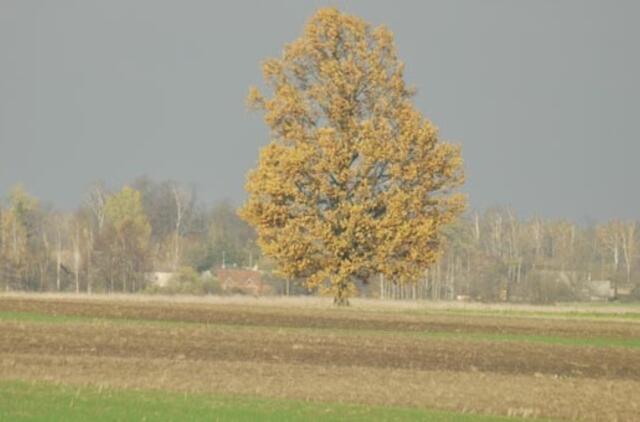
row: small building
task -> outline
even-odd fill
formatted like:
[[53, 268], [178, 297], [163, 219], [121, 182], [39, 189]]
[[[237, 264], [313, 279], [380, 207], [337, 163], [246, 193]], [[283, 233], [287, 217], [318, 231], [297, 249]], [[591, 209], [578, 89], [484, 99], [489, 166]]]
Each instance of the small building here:
[[174, 272], [150, 272], [145, 274], [145, 277], [148, 284], [159, 287], [166, 287], [170, 279], [174, 276]]
[[273, 288], [263, 280], [261, 272], [251, 269], [229, 268], [221, 268], [216, 271], [216, 276], [220, 282], [222, 290], [226, 293], [232, 293], [247, 294], [256, 296], [260, 296], [273, 294]]
[[611, 300], [615, 298], [615, 291], [610, 280], [589, 280], [584, 282], [584, 290], [585, 296], [589, 298], [589, 300], [594, 301], [606, 301]]

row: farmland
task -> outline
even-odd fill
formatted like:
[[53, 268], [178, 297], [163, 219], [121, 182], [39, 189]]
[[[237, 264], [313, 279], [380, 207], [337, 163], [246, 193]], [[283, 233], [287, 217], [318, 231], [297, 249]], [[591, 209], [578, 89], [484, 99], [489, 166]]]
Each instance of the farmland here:
[[333, 308], [329, 301], [300, 299], [185, 299], [130, 297], [79, 297], [60, 295], [0, 295], [0, 420], [30, 420], [48, 417], [70, 420], [102, 417], [108, 419], [259, 419], [440, 420], [509, 420], [524, 417], [547, 420], [635, 420], [640, 409], [640, 307], [488, 307], [422, 303], [393, 304], [354, 300], [352, 308]]

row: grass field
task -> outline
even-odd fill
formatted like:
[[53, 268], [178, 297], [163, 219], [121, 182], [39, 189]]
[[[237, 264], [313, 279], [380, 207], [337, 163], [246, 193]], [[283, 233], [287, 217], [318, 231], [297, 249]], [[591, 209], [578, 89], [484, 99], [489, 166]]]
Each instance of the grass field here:
[[1, 295], [0, 300], [0, 420], [395, 420], [496, 421], [526, 418], [545, 420], [637, 420], [640, 413], [640, 307], [583, 306], [553, 307], [530, 307], [358, 301], [349, 309], [335, 309], [325, 300], [232, 298], [207, 300], [184, 298], [42, 296], [38, 295]]
[[93, 387], [75, 387], [38, 382], [6, 381], [0, 383], [0, 419], [13, 420], [72, 421], [115, 420], [231, 420], [272, 421], [295, 420], [363, 421], [380, 420], [408, 421], [417, 420], [459, 421], [509, 421], [515, 418], [461, 414], [450, 412], [410, 408], [356, 405], [236, 396], [228, 396], [209, 394], [190, 394], [153, 390], [108, 389]]

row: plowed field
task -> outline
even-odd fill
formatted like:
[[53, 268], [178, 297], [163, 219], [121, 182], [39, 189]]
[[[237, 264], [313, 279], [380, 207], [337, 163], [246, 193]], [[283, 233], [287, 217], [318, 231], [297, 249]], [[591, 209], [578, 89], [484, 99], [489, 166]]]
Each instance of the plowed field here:
[[258, 301], [234, 304], [178, 303], [163, 301], [93, 300], [0, 296], [0, 379], [38, 381], [123, 388], [141, 388], [335, 402], [403, 406], [485, 414], [522, 416], [570, 420], [638, 420], [640, 411], [640, 320], [601, 320], [537, 315], [499, 316], [479, 313], [454, 314], [439, 310], [420, 312], [346, 309], [264, 306]]

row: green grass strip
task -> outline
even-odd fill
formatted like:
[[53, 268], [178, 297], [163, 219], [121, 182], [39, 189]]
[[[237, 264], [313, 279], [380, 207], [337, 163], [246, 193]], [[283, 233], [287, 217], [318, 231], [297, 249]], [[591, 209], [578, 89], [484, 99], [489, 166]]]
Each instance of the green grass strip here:
[[426, 309], [414, 309], [404, 310], [400, 313], [415, 315], [440, 315], [471, 316], [534, 318], [570, 320], [598, 320], [611, 321], [640, 322], [640, 312], [597, 312], [584, 310], [568, 311], [554, 311], [512, 310], [506, 309], [502, 310], [490, 309], [456, 309], [452, 308], [434, 309], [424, 308]]
[[555, 345], [578, 346], [605, 347], [613, 347], [640, 348], [640, 338], [635, 338], [623, 339], [619, 338], [585, 337], [567, 337], [559, 336], [539, 335], [500, 333], [465, 333], [443, 332], [428, 332], [419, 334], [426, 337], [456, 339], [473, 341], [514, 342], [520, 342], [539, 343]]
[[291, 400], [181, 393], [152, 390], [100, 389], [96, 387], [80, 387], [42, 383], [31, 383], [20, 381], [0, 381], [0, 421], [191, 421], [311, 421], [315, 420], [330, 421], [395, 421], [492, 422], [517, 420], [515, 418], [393, 407], [297, 401]]

